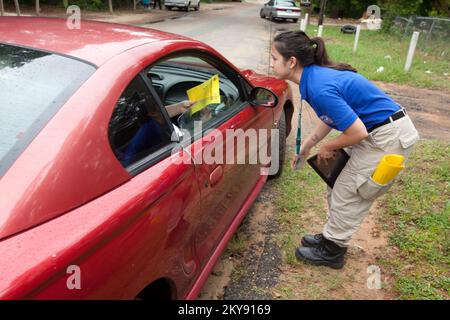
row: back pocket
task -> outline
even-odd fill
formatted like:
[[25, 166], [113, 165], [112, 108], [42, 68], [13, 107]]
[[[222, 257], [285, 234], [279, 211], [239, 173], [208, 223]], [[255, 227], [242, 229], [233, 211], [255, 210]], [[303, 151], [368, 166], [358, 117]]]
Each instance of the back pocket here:
[[409, 135], [403, 135], [399, 137], [400, 142], [403, 149], [407, 149], [413, 146], [419, 139], [419, 135], [417, 131], [417, 130], [414, 129], [415, 132]]

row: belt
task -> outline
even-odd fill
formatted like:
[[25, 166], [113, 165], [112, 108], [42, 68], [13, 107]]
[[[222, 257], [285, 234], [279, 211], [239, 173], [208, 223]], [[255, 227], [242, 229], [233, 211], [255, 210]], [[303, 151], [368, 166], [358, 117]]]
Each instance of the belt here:
[[404, 109], [400, 109], [402, 110], [398, 111], [390, 116], [389, 118], [384, 121], [373, 126], [369, 129], [368, 128], [368, 133], [369, 133], [378, 128], [385, 125], [395, 121], [404, 117], [405, 115], [406, 117], [406, 110]]

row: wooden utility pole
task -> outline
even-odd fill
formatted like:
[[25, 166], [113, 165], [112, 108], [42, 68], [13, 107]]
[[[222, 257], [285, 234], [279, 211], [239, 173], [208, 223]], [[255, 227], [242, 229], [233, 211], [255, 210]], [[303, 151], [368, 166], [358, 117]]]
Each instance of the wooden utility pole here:
[[109, 10], [111, 14], [113, 13], [113, 9], [112, 0], [107, 1], [109, 2]]
[[4, 9], [3, 0], [0, 0], [0, 16], [4, 16]]
[[14, 0], [14, 3], [17, 15], [19, 16], [21, 15], [20, 10], [19, 4], [18, 0]]
[[320, 5], [320, 11], [319, 16], [318, 23], [319, 27], [321, 25], [323, 25], [323, 18], [325, 10], [327, 0], [321, 0]]
[[40, 14], [40, 5], [39, 0], [36, 0], [36, 15], [39, 16]]

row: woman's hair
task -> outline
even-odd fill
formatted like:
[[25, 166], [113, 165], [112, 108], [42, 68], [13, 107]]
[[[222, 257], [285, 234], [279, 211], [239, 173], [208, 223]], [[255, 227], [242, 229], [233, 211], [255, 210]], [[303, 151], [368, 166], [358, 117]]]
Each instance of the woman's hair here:
[[355, 68], [348, 64], [342, 63], [333, 63], [328, 57], [325, 47], [325, 43], [319, 36], [311, 39], [302, 31], [289, 31], [277, 35], [274, 40], [274, 45], [278, 52], [287, 60], [292, 56], [296, 58], [303, 67], [314, 64], [343, 71], [345, 70], [349, 71], [358, 72]]

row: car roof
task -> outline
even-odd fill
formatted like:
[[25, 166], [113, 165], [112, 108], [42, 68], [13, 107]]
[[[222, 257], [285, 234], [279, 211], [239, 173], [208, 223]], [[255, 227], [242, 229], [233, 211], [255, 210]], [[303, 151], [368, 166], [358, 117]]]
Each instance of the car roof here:
[[84, 20], [80, 20], [80, 29], [69, 29], [67, 20], [59, 18], [13, 17], [0, 17], [0, 42], [38, 49], [52, 52], [77, 58], [99, 66], [111, 58], [131, 48], [147, 43], [158, 41], [168, 41], [185, 40], [185, 37], [152, 29], [102, 22]]

